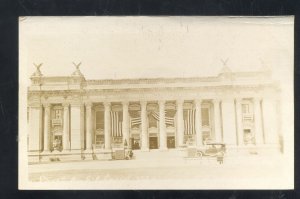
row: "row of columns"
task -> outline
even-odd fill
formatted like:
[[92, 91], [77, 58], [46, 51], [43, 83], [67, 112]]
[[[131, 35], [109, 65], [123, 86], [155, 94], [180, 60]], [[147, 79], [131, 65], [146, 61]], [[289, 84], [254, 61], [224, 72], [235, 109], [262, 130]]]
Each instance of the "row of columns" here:
[[[236, 138], [236, 144], [243, 145], [243, 137], [242, 104], [242, 99], [236, 99], [232, 101], [220, 100], [213, 100], [214, 108], [214, 124], [215, 140], [218, 142], [224, 141], [233, 145]], [[80, 137], [82, 133], [84, 126], [82, 111], [85, 108], [81, 105], [63, 104], [63, 149], [66, 150], [81, 149], [81, 144]], [[270, 125], [272, 118], [269, 113], [273, 110], [271, 105], [268, 100], [262, 100], [258, 98], [253, 99], [254, 111], [254, 126], [256, 143], [261, 144], [266, 143], [266, 138], [270, 139], [272, 137], [271, 133], [277, 133], [274, 127], [275, 123]], [[145, 101], [140, 102], [141, 108], [141, 140], [141, 150], [148, 150], [149, 148], [147, 126], [147, 102]], [[167, 149], [167, 140], [165, 120], [165, 101], [159, 101], [159, 113], [160, 117], [159, 128], [160, 149]], [[92, 150], [93, 130], [92, 103], [86, 103], [86, 150]], [[105, 149], [111, 149], [111, 120], [110, 115], [111, 107], [111, 103], [107, 102], [104, 102], [104, 118], [105, 126], [104, 131]], [[176, 100], [177, 112], [177, 130], [176, 134], [177, 146], [183, 145], [184, 136], [183, 115], [183, 100]], [[196, 146], [202, 146], [202, 127], [201, 108], [202, 100], [198, 99], [194, 101], [196, 113], [195, 117], [196, 125]], [[43, 145], [44, 151], [50, 151], [50, 104], [44, 104], [44, 147]], [[123, 124], [122, 128], [123, 136], [123, 141], [129, 141], [129, 102], [122, 102], [123, 108]], [[233, 113], [235, 108], [235, 116]], [[42, 117], [40, 113], [38, 117]], [[33, 129], [35, 127], [31, 125]], [[229, 137], [235, 137], [232, 139]], [[79, 139], [76, 141], [73, 139]], [[76, 144], [73, 144], [74, 140]], [[236, 123], [236, 128], [234, 128]]]

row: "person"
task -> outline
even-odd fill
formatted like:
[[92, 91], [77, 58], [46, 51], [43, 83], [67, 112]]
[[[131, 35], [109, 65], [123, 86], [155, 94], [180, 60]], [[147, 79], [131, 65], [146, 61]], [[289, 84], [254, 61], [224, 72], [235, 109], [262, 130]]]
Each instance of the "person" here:
[[217, 161], [220, 163], [218, 164], [223, 164], [223, 161], [224, 157], [223, 153], [218, 153], [217, 156]]
[[129, 150], [126, 150], [125, 159], [130, 160], [128, 159], [132, 159], [133, 153], [131, 149], [127, 149]]
[[128, 145], [127, 142], [127, 140], [125, 138], [124, 145], [125, 150], [126, 149]]

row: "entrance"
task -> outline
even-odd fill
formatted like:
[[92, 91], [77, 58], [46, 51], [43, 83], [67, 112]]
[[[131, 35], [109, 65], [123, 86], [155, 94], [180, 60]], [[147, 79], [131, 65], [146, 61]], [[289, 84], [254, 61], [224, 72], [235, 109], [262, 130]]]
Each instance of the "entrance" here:
[[167, 139], [167, 148], [175, 148], [175, 136], [168, 136]]
[[140, 140], [138, 139], [130, 138], [130, 143], [131, 147], [133, 150], [137, 150], [140, 149]]
[[149, 148], [152, 149], [158, 149], [158, 138], [156, 137], [149, 137]]

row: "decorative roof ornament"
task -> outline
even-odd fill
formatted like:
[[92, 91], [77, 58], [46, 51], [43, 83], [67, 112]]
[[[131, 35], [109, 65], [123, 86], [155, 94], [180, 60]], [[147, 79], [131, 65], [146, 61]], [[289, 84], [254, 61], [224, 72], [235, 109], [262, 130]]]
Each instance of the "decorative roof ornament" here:
[[220, 72], [220, 74], [225, 73], [231, 73], [232, 71], [231, 70], [227, 65], [227, 63], [229, 59], [228, 58], [225, 60], [221, 59], [222, 64], [223, 62], [223, 67]]
[[40, 70], [40, 69], [43, 64], [43, 63], [38, 64], [34, 63], [32, 64], [36, 67], [36, 71], [32, 74], [32, 77], [39, 77], [43, 76]]
[[72, 76], [76, 76], [83, 77], [83, 75], [80, 70], [79, 67], [81, 64], [81, 62], [80, 62], [77, 64], [73, 62], [72, 61], [73, 65], [77, 68], [76, 69], [72, 74]]

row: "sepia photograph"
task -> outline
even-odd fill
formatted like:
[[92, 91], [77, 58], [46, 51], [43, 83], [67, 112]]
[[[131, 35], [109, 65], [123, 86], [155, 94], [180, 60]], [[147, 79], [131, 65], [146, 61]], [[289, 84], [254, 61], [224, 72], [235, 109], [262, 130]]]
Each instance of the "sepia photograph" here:
[[187, 190], [220, 189], [275, 189], [285, 190], [294, 188], [294, 16], [260, 17], [203, 17], [197, 16], [123, 17], [30, 17], [24, 16], [19, 19], [19, 190], [120, 190], [149, 189], [153, 190], [178, 189]]

